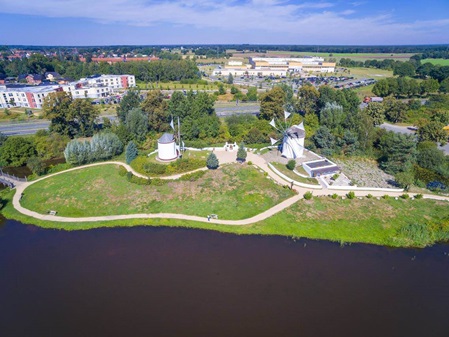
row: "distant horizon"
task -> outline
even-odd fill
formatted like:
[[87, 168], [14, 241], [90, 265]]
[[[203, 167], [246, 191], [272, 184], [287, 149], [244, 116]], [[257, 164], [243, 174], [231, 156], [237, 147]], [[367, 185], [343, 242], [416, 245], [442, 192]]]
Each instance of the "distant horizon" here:
[[449, 50], [449, 42], [447, 43], [419, 44], [372, 44], [374, 45], [366, 44], [315, 44], [317, 45], [309, 44], [286, 44], [250, 43], [235, 44], [229, 43], [206, 43], [202, 44], [198, 43], [192, 44], [185, 44], [181, 43], [177, 44], [113, 44], [81, 45], [43, 45], [35, 44], [37, 45], [29, 44], [0, 44], [0, 47], [4, 46], [5, 47], [65, 47], [67, 48], [72, 47], [76, 48], [81, 47], [173, 47], [218, 46], [241, 47], [247, 46], [250, 47], [254, 46], [269, 47], [280, 47], [284, 46], [293, 47], [327, 47], [325, 48], [334, 47], [367, 47], [365, 48], [374, 47], [418, 47], [447, 46]]
[[154, 45], [196, 45], [215, 44], [218, 40], [222, 45], [238, 44], [270, 45], [274, 43], [280, 45], [383, 45], [387, 46], [404, 45], [436, 45], [449, 43], [449, 0], [395, 0], [393, 4], [390, 0], [320, 0], [316, 1], [290, 0], [225, 0], [218, 2], [210, 0], [66, 0], [42, 0], [38, 1], [20, 0], [0, 0], [0, 21], [7, 30], [0, 38], [0, 45], [67, 46]]

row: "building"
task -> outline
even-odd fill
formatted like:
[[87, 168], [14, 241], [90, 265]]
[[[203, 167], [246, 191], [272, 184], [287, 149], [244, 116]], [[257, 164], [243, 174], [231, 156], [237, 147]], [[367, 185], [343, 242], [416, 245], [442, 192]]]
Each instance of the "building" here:
[[61, 87], [57, 85], [35, 86], [20, 86], [8, 88], [0, 85], [0, 107], [4, 108], [19, 107], [32, 108], [36, 108], [41, 109], [45, 97], [52, 92], [61, 91]]
[[235, 76], [240, 76], [244, 75], [253, 76], [269, 76], [284, 77], [291, 73], [304, 73], [313, 72], [328, 73], [335, 72], [336, 63], [324, 62], [324, 58], [316, 57], [290, 58], [274, 58], [254, 57], [249, 59], [249, 64], [245, 65], [241, 62], [235, 61], [231, 61], [222, 69], [215, 69], [212, 75], [229, 75], [230, 73]]
[[32, 108], [42, 108], [43, 99], [50, 93], [58, 91], [63, 91], [71, 93], [72, 98], [88, 98], [95, 99], [107, 97], [113, 94], [116, 89], [124, 89], [136, 86], [134, 75], [97, 75], [67, 84], [57, 84], [33, 86], [21, 85], [0, 85], [0, 108], [8, 108], [16, 106]]
[[178, 158], [178, 151], [177, 151], [175, 139], [173, 134], [168, 133], [164, 133], [158, 140], [158, 158], [162, 161], [170, 161], [174, 160]]

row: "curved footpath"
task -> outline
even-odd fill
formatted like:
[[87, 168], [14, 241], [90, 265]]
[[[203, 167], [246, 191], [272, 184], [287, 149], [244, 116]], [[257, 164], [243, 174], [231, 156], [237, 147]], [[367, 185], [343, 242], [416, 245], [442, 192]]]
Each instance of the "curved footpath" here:
[[[129, 165], [122, 162], [112, 161], [96, 163], [73, 168], [52, 174], [30, 182], [20, 182], [16, 183], [16, 192], [13, 197], [13, 205], [16, 210], [25, 215], [41, 220], [57, 222], [88, 222], [135, 219], [164, 218], [186, 220], [227, 225], [249, 225], [264, 220], [281, 211], [287, 208], [303, 198], [303, 194], [310, 189], [294, 186], [298, 194], [253, 217], [240, 220], [230, 220], [212, 219], [208, 220], [206, 216], [202, 217], [181, 214], [163, 213], [137, 214], [117, 215], [90, 217], [65, 217], [54, 215], [41, 214], [22, 207], [20, 203], [20, 199], [22, 194], [27, 187], [39, 181], [61, 174], [72, 171], [94, 166], [116, 164], [124, 167], [135, 175], [143, 178], [147, 177], [134, 171]], [[287, 182], [273, 172], [262, 157], [249, 152], [247, 159], [260, 169], [267, 173], [269, 177], [279, 184], [286, 186]], [[399, 197], [403, 192], [368, 191], [356, 190], [354, 194], [358, 197], [370, 194], [377, 198], [387, 194], [393, 197]], [[215, 152], [221, 164], [225, 164], [235, 162], [236, 152], [216, 151]], [[334, 191], [323, 189], [312, 191], [315, 196], [324, 196], [336, 193], [342, 197], [352, 189]], [[178, 179], [180, 176], [201, 170], [205, 170], [208, 168], [202, 168], [197, 170], [167, 177], [162, 177], [162, 179]], [[448, 197], [433, 195], [424, 195], [424, 198], [449, 201]]]

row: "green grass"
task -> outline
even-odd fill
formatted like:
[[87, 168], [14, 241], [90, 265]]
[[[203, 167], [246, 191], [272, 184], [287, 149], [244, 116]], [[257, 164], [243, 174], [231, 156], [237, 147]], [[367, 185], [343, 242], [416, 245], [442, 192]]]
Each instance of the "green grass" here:
[[370, 86], [366, 86], [353, 89], [357, 94], [358, 97], [362, 100], [367, 96], [372, 97], [370, 96], [375, 96], [372, 91], [374, 85], [368, 85]]
[[430, 63], [435, 64], [433, 65], [449, 66], [449, 59], [423, 59], [422, 61], [421, 59], [421, 64]]
[[256, 215], [293, 195], [292, 191], [277, 185], [251, 166], [235, 164], [223, 167], [219, 170], [207, 171], [205, 175], [197, 181], [173, 181], [164, 183], [160, 186], [150, 185], [138, 185], [126, 182], [125, 177], [119, 176], [117, 165], [105, 165], [72, 171], [43, 180], [32, 185], [25, 190], [22, 203], [24, 207], [43, 214], [51, 210], [56, 210], [60, 216], [78, 217], [143, 213], [178, 213], [201, 216], [213, 213], [224, 219], [243, 219]]
[[358, 78], [366, 78], [381, 79], [389, 77], [393, 77], [393, 72], [388, 70], [372, 68], [348, 68], [348, 69], [350, 73], [345, 75], [352, 76]]
[[[366, 243], [396, 247], [420, 247], [434, 243], [436, 238], [449, 238], [449, 230], [448, 226], [449, 208], [446, 202], [422, 199], [418, 200], [371, 199], [335, 200], [328, 197], [315, 198], [309, 201], [301, 200], [296, 204], [272, 217], [258, 223], [246, 226], [229, 226], [172, 219], [138, 219], [75, 223], [64, 223], [43, 221], [26, 216], [16, 211], [12, 206], [11, 200], [14, 191], [2, 193], [6, 204], [1, 213], [8, 219], [14, 219], [26, 224], [32, 224], [45, 228], [55, 228], [67, 230], [83, 230], [104, 227], [128, 227], [144, 225], [149, 226], [184, 227], [219, 231], [227, 233], [267, 235], [278, 235], [298, 238], [323, 239], [343, 243]], [[446, 218], [446, 227], [439, 231], [441, 235], [431, 235], [423, 242], [421, 237], [422, 230], [413, 232], [410, 228], [417, 224], [429, 231], [433, 226], [428, 224], [429, 221], [436, 221]]]
[[288, 169], [287, 169], [286, 165], [279, 163], [273, 162], [269, 163], [271, 164], [279, 171], [291, 179], [295, 180], [295, 181], [308, 184], [319, 185], [319, 184], [315, 178], [305, 178], [300, 176], [296, 174], [292, 171]]

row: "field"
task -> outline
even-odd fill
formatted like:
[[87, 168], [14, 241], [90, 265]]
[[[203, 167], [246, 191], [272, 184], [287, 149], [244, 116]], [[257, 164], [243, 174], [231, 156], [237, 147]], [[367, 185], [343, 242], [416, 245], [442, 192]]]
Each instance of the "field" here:
[[449, 66], [449, 59], [423, 59], [422, 61], [421, 59], [421, 64], [430, 63], [435, 64], [433, 65]]
[[50, 210], [57, 210], [58, 215], [75, 217], [143, 213], [180, 213], [205, 217], [209, 214], [216, 214], [223, 219], [241, 219], [253, 216], [271, 207], [294, 194], [292, 191], [277, 185], [251, 166], [235, 164], [226, 166], [218, 170], [207, 171], [204, 176], [197, 181], [175, 181], [165, 182], [159, 186], [151, 185], [138, 185], [127, 182], [125, 177], [119, 176], [117, 165], [110, 165], [87, 168], [69, 172], [37, 182], [26, 189], [22, 202], [22, 206], [41, 213], [46, 213]]
[[371, 68], [348, 68], [349, 72], [349, 75], [358, 78], [372, 78], [377, 80], [389, 77], [393, 77], [393, 72], [388, 70], [379, 69]]
[[413, 53], [402, 53], [398, 54], [384, 53], [335, 53], [307, 52], [276, 51], [268, 51], [264, 54], [258, 53], [244, 53], [238, 52], [234, 50], [228, 50], [226, 51], [232, 53], [234, 57], [258, 57], [262, 56], [273, 57], [293, 57], [316, 56], [323, 57], [327, 59], [334, 58], [338, 61], [342, 58], [348, 58], [359, 61], [362, 61], [374, 59], [378, 60], [391, 59], [403, 61], [409, 60]]

